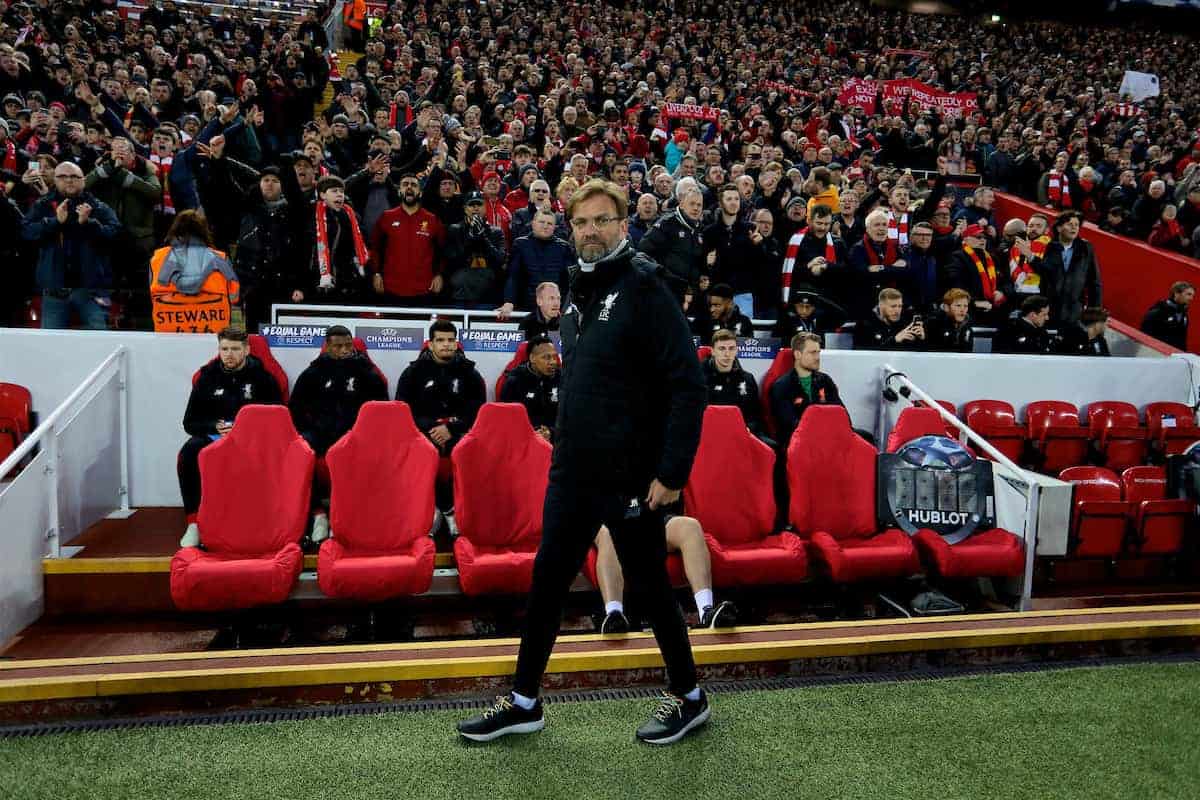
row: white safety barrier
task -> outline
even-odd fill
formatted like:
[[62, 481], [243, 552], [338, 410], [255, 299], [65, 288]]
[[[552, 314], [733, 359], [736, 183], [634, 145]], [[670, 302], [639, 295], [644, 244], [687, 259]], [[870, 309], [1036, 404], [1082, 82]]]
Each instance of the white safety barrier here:
[[8, 475], [29, 458], [13, 481], [0, 487], [0, 644], [41, 614], [43, 591], [40, 559], [63, 556], [63, 545], [104, 516], [129, 513], [128, 350], [119, 345], [57, 406], [1, 465], [0, 475]]

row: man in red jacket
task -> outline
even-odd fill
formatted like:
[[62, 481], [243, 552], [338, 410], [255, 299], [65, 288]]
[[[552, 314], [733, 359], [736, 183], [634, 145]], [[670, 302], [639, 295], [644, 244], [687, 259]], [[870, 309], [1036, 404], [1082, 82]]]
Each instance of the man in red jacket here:
[[377, 220], [370, 237], [370, 268], [374, 293], [387, 305], [418, 305], [429, 302], [442, 291], [441, 254], [445, 240], [445, 229], [436, 215], [420, 206], [421, 188], [416, 174], [405, 173], [400, 180], [401, 205], [386, 211]]

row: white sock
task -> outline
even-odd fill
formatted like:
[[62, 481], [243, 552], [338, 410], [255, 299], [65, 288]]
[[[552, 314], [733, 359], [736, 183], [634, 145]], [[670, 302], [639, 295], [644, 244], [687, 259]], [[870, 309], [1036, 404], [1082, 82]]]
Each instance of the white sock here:
[[536, 703], [536, 698], [530, 698], [513, 691], [511, 693], [514, 704], [525, 710], [531, 710]]
[[623, 602], [619, 600], [613, 600], [615, 601], [610, 601], [605, 604], [605, 614], [607, 615], [616, 612], [623, 613]]
[[714, 604], [713, 592], [712, 589], [702, 589], [694, 594], [696, 604], [699, 612], [703, 613], [704, 609]]
[[690, 701], [696, 701], [700, 699], [700, 689], [698, 686], [683, 696]]

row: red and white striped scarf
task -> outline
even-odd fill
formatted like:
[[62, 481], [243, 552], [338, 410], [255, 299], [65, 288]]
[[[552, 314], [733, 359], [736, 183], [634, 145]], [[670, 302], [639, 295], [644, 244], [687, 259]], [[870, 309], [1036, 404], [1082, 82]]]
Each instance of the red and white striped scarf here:
[[[332, 267], [326, 215], [327, 207], [323, 200], [319, 200], [316, 204], [316, 249], [319, 274], [323, 277], [332, 274]], [[365, 267], [368, 262], [368, 254], [355, 213], [349, 205], [344, 205], [343, 209], [348, 219], [355, 253], [355, 267], [360, 275], [365, 274]]]
[[6, 138], [4, 144], [4, 152], [2, 168], [10, 172], [16, 172], [18, 168], [16, 153], [16, 146], [11, 138]]
[[155, 206], [155, 210], [166, 215], [174, 215], [175, 211], [169, 189], [169, 176], [174, 156], [161, 156], [157, 154], [151, 154], [148, 159], [153, 164], [162, 188], [162, 198], [160, 203]]
[[[786, 305], [789, 299], [792, 281], [792, 275], [798, 253], [808, 229], [805, 228], [792, 236], [788, 243], [782, 269], [782, 302]], [[825, 260], [831, 265], [836, 263], [836, 253], [832, 233], [826, 233]]]
[[1058, 208], [1073, 208], [1070, 192], [1069, 181], [1063, 173], [1051, 170], [1048, 174], [1047, 194], [1051, 204]]
[[868, 265], [873, 265], [892, 266], [899, 258], [899, 250], [896, 239], [890, 237], [886, 239], [886, 243], [882, 259], [878, 252], [876, 243], [867, 235], [864, 234], [863, 239], [864, 248], [868, 261]]
[[890, 242], [894, 241], [903, 246], [907, 246], [909, 241], [908, 235], [909, 219], [908, 213], [903, 213], [898, 219], [894, 211], [888, 210], [888, 231], [887, 235]]

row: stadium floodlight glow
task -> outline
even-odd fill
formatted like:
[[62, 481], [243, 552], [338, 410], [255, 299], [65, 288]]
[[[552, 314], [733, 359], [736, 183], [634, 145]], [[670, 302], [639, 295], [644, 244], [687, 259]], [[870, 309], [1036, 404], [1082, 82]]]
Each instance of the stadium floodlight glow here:
[[998, 14], [991, 14], [991, 23], [1001, 23], [1001, 16]]

